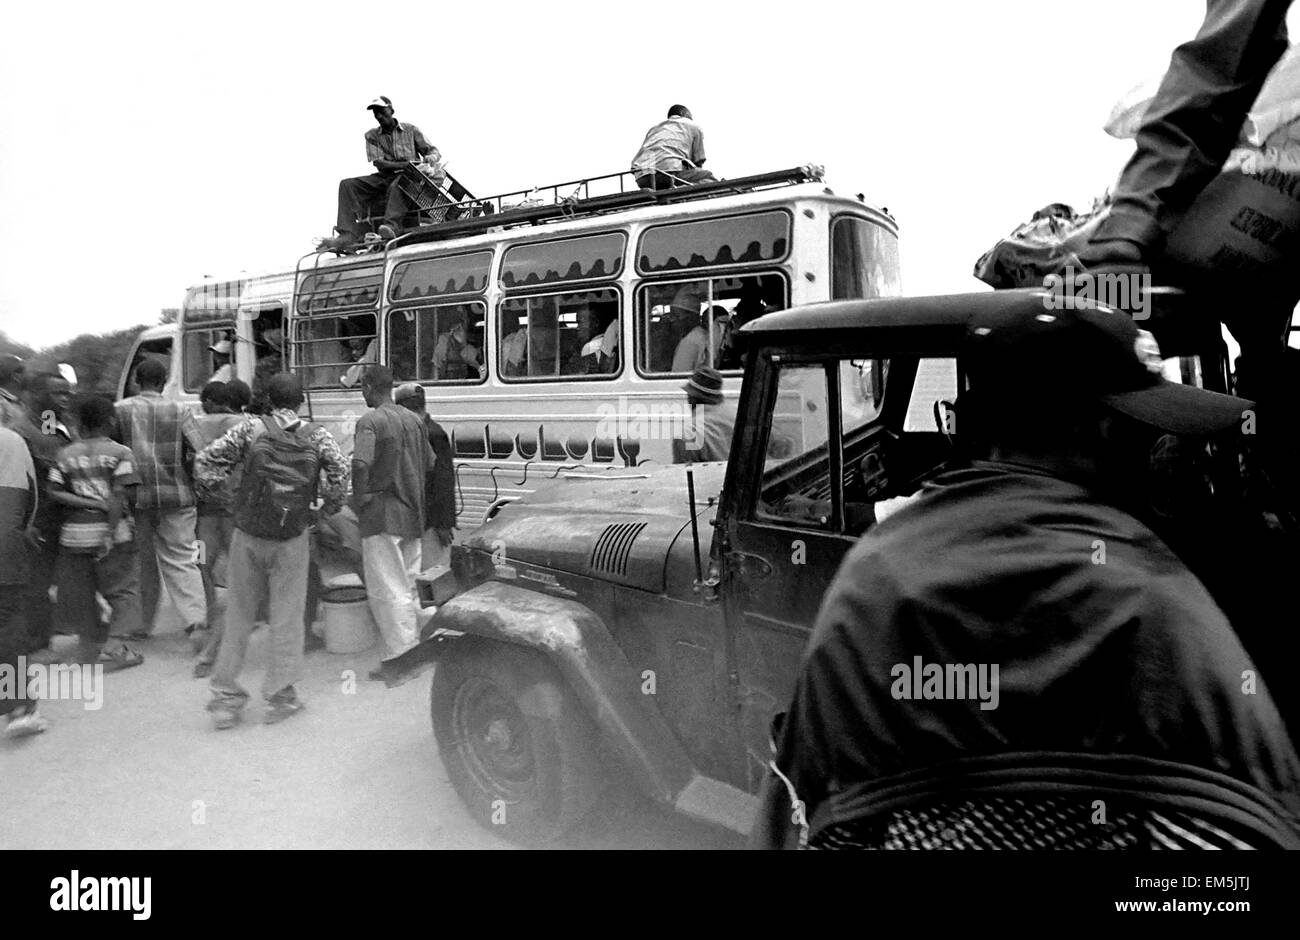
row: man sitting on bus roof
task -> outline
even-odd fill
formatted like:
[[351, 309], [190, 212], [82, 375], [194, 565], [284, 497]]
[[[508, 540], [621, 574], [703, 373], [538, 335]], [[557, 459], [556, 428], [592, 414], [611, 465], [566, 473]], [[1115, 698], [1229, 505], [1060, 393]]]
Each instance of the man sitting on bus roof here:
[[386, 199], [383, 223], [376, 230], [385, 241], [397, 237], [402, 229], [403, 220], [414, 207], [399, 185], [402, 172], [410, 164], [423, 163], [436, 166], [442, 162], [439, 150], [429, 143], [417, 126], [395, 120], [391, 99], [381, 95], [367, 105], [379, 125], [365, 133], [367, 158], [376, 168], [377, 172], [367, 176], [341, 180], [339, 185], [336, 236], [322, 240], [320, 247], [324, 250], [347, 248], [360, 242], [364, 234], [360, 218], [368, 214], [372, 204]]
[[650, 128], [632, 163], [632, 172], [640, 188], [650, 190], [662, 190], [689, 183], [713, 181], [717, 178], [709, 171], [702, 169], [705, 159], [702, 131], [694, 121], [690, 110], [683, 105], [675, 104], [668, 110], [667, 119]]

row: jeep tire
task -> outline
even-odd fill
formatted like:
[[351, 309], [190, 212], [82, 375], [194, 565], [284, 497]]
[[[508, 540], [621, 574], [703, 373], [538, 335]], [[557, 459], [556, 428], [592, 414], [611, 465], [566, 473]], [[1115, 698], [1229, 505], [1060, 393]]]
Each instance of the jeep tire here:
[[501, 643], [465, 640], [459, 641], [440, 658], [431, 685], [431, 718], [438, 749], [455, 790], [477, 821], [487, 829], [526, 845], [545, 845], [564, 835], [585, 815], [600, 793], [596, 730], [564, 680], [544, 657], [530, 650]]

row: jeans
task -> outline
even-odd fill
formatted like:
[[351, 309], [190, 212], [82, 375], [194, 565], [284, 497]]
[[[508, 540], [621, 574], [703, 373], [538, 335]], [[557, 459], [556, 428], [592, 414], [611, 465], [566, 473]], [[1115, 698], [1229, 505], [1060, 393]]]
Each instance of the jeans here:
[[[64, 550], [59, 555], [57, 573], [58, 592], [57, 615], [61, 624], [80, 638], [80, 657], [83, 661], [92, 660], [98, 655], [110, 633], [124, 635], [140, 630], [141, 607], [136, 546], [131, 543], [116, 545], [103, 557]], [[111, 624], [105, 625], [101, 622], [96, 594], [101, 593], [112, 608]]]
[[228, 557], [230, 541], [233, 534], [233, 520], [229, 514], [201, 514], [197, 518], [196, 534], [203, 547], [200, 568], [204, 588], [206, 611], [206, 623], [209, 634], [200, 655], [200, 661], [209, 664], [214, 662], [224, 621], [225, 598], [218, 598], [217, 587], [228, 588]]
[[400, 231], [406, 216], [414, 207], [398, 185], [401, 179], [401, 174], [375, 174], [363, 177], [344, 179], [339, 182], [337, 228], [343, 232], [350, 232], [360, 237], [364, 232], [362, 223], [358, 220], [371, 214], [371, 208], [383, 200], [385, 206], [384, 221]]
[[229, 554], [230, 583], [239, 587], [228, 592], [226, 622], [210, 685], [214, 697], [213, 704], [239, 709], [250, 696], [238, 683], [256, 617], [262, 604], [269, 603], [269, 661], [262, 685], [263, 698], [269, 699], [301, 680], [303, 664], [303, 620], [309, 563], [309, 537], [306, 532], [284, 541], [261, 538], [235, 528]]
[[197, 509], [191, 506], [182, 508], [141, 510], [136, 513], [136, 538], [139, 545], [141, 600], [145, 618], [151, 631], [157, 608], [161, 585], [165, 587], [187, 626], [204, 625], [207, 620], [203, 580], [198, 565], [199, 552], [196, 542]]
[[417, 602], [415, 580], [421, 569], [421, 541], [419, 537], [403, 537], [382, 533], [362, 538], [364, 578], [370, 608], [390, 654], [389, 659], [397, 657], [418, 645]]

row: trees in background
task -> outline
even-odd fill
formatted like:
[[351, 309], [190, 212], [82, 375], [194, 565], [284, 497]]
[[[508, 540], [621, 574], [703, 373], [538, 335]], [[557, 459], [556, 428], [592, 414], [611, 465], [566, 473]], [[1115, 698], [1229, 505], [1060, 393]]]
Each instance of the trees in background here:
[[3, 330], [0, 330], [0, 355], [9, 354], [15, 355], [25, 360], [29, 359], [33, 356], [35, 351], [30, 347], [11, 339], [5, 334]]
[[35, 368], [44, 371], [57, 371], [57, 363], [69, 363], [77, 373], [78, 393], [100, 393], [115, 394], [121, 374], [136, 338], [145, 327], [138, 326], [103, 334], [83, 334], [65, 342], [41, 350], [31, 357]]
[[[29, 371], [57, 371], [58, 363], [68, 363], [75, 369], [78, 380], [78, 393], [116, 395], [119, 378], [136, 338], [146, 327], [142, 325], [102, 334], [84, 334], [58, 344], [38, 350], [12, 339], [0, 329], [0, 353], [17, 355], [29, 363]], [[159, 323], [176, 322], [180, 309], [166, 308], [161, 311]]]

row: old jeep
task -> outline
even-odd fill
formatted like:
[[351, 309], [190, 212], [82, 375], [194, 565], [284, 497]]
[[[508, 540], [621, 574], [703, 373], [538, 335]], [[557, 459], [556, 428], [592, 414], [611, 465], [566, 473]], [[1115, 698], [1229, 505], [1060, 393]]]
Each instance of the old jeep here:
[[[989, 305], [1020, 305], [1042, 311], [1043, 293], [1020, 290], [952, 296], [829, 302], [766, 315], [740, 330], [747, 364], [728, 463], [636, 468], [620, 478], [573, 476], [506, 506], [453, 551], [451, 568], [422, 582], [425, 603], [438, 605], [423, 634], [423, 650], [437, 662], [431, 693], [432, 724], [442, 760], [465, 806], [484, 824], [523, 842], [543, 842], [562, 833], [584, 815], [611, 779], [621, 779], [683, 814], [746, 833], [769, 760], [772, 721], [785, 708], [820, 599], [842, 558], [859, 536], [948, 462], [953, 448], [954, 402], [963, 381], [959, 350], [970, 316]], [[1216, 321], [1180, 316], [1176, 332], [1153, 320], [1171, 372], [1182, 369], [1213, 389], [1226, 387], [1225, 350]]]

